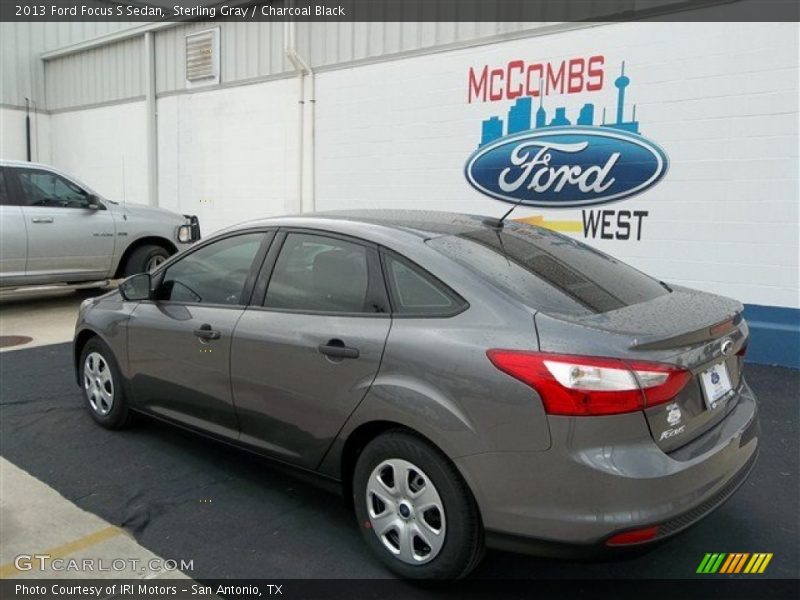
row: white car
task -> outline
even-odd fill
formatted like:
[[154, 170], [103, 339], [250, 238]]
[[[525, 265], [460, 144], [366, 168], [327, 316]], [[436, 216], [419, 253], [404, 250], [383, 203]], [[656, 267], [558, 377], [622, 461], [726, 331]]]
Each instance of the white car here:
[[121, 204], [103, 197], [73, 177], [49, 166], [25, 162], [0, 160], [0, 288], [59, 283], [71, 284], [120, 277], [151, 270], [172, 255], [201, 237], [197, 217], [178, 214], [159, 208], [127, 203]]

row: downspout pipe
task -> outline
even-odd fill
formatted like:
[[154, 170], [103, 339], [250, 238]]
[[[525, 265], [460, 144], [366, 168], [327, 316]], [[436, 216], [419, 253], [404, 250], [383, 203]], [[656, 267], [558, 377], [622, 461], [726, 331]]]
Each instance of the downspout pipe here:
[[26, 110], [25, 123], [26, 154], [26, 161], [30, 163], [32, 158], [31, 143], [31, 129], [30, 106], [30, 100], [26, 96], [25, 101]]
[[[307, 62], [297, 53], [296, 44], [296, 29], [297, 25], [295, 21], [286, 21], [284, 27], [285, 54], [295, 70], [298, 77], [298, 165], [297, 185], [298, 195], [297, 204], [299, 212], [305, 212], [304, 193], [308, 187], [309, 208], [311, 212], [316, 208], [315, 197], [315, 75], [313, 70]], [[306, 151], [305, 146], [305, 80], [308, 75], [309, 81], [309, 95], [310, 147], [308, 179], [308, 186], [305, 185], [306, 175], [304, 171]]]
[[151, 31], [146, 31], [143, 37], [144, 58], [146, 131], [148, 202], [151, 206], [159, 206], [158, 191], [157, 121], [156, 82], [155, 45], [155, 34]]

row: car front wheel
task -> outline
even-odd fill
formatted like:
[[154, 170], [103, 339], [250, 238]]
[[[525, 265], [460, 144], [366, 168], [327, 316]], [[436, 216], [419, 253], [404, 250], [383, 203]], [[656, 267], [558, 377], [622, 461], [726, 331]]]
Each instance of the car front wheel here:
[[457, 579], [465, 576], [477, 566], [484, 552], [482, 527], [476, 504], [469, 489], [452, 463], [437, 449], [421, 438], [403, 430], [393, 430], [377, 437], [368, 444], [359, 456], [354, 473], [353, 498], [359, 525], [366, 542], [387, 567], [403, 577], [417, 579]]
[[121, 377], [113, 355], [107, 345], [98, 338], [93, 338], [87, 342], [81, 353], [80, 364], [80, 379], [83, 392], [90, 414], [97, 423], [108, 429], [120, 429], [129, 423], [130, 417], [121, 383]]

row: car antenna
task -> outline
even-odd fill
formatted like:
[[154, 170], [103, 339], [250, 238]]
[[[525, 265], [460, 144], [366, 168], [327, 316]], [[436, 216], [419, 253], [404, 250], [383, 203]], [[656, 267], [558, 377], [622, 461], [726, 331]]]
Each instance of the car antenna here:
[[524, 198], [520, 198], [501, 218], [487, 217], [483, 219], [482, 223], [487, 226], [498, 230], [503, 229], [505, 219], [518, 207], [522, 204]]

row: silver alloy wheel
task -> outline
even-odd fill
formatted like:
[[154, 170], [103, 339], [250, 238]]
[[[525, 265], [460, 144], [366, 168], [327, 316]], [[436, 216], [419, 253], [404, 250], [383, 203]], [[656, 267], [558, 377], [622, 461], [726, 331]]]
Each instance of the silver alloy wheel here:
[[160, 265], [166, 261], [166, 257], [159, 255], [155, 255], [148, 260], [146, 266], [145, 272], [150, 272]]
[[91, 407], [98, 414], [105, 416], [112, 410], [114, 402], [114, 382], [110, 368], [105, 358], [97, 352], [91, 352], [86, 357], [83, 370], [84, 388]]
[[442, 501], [432, 481], [419, 467], [403, 459], [387, 459], [380, 463], [372, 472], [368, 480], [366, 493], [367, 511], [371, 527], [382, 543], [394, 556], [405, 563], [419, 565], [431, 561], [439, 554], [445, 541], [446, 529], [445, 513]]

